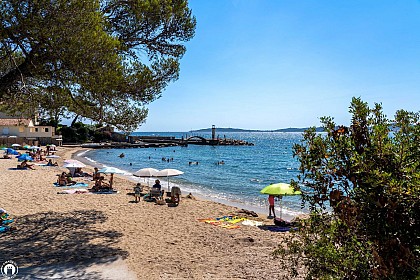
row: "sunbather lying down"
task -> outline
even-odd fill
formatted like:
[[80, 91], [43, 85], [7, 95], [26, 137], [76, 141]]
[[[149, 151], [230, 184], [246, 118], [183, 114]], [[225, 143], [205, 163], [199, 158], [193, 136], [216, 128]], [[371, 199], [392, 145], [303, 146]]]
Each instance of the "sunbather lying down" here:
[[33, 166], [33, 164], [28, 164], [28, 161], [26, 160], [24, 160], [21, 164], [17, 165], [17, 168], [20, 169], [25, 169], [27, 168], [32, 169], [36, 169]]

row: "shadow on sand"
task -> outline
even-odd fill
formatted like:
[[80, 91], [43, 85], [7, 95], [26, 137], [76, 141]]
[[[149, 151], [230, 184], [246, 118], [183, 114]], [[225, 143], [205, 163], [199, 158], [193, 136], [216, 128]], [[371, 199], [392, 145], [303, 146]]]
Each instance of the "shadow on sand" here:
[[[19, 275], [25, 279], [45, 279], [46, 275], [51, 276], [65, 274], [65, 279], [102, 279], [100, 273], [94, 271], [88, 272], [85, 268], [92, 265], [101, 265], [128, 256], [127, 252], [113, 245], [121, 238], [122, 234], [115, 231], [101, 231], [96, 226], [106, 221], [107, 217], [103, 212], [94, 210], [85, 210], [61, 213], [57, 212], [47, 212], [30, 215], [15, 217], [17, 230], [0, 236], [0, 264], [8, 260], [14, 261], [19, 267]], [[71, 273], [67, 272], [74, 267]]]

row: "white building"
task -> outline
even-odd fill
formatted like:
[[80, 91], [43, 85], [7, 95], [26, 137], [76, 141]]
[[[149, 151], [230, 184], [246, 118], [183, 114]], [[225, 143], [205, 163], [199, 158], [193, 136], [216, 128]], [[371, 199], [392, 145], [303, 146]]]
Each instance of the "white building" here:
[[39, 144], [43, 145], [48, 144], [52, 144], [61, 145], [62, 140], [61, 136], [55, 135], [55, 128], [51, 126], [40, 126], [34, 124], [33, 120], [25, 118], [19, 117], [14, 117], [10, 116], [0, 113], [0, 144], [8, 144], [11, 142], [21, 144]]

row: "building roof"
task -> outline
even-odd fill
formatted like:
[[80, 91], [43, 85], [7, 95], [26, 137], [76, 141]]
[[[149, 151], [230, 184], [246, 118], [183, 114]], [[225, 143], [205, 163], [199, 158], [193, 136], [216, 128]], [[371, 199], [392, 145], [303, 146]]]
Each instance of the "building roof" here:
[[0, 126], [33, 126], [33, 124], [31, 120], [29, 119], [23, 119], [5, 118], [0, 118]]

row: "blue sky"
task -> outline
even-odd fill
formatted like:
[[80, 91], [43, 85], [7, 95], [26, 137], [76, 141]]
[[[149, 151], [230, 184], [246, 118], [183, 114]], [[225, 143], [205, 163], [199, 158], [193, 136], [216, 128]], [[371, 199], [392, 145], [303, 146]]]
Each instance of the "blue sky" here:
[[350, 119], [348, 108], [352, 97], [357, 96], [372, 105], [376, 102], [382, 103], [385, 113], [391, 118], [399, 108], [419, 112], [420, 96], [420, 0], [395, 1], [381, 0], [324, 1], [318, 0], [309, 1], [257, 0], [190, 0], [190, 5], [197, 20], [196, 36], [187, 44], [187, 51], [182, 60], [179, 80], [169, 85], [158, 100], [149, 105], [149, 115], [146, 122], [137, 131], [187, 131], [211, 126], [269, 130], [290, 127], [304, 127], [318, 125], [320, 116], [333, 116], [338, 124], [348, 124]]

